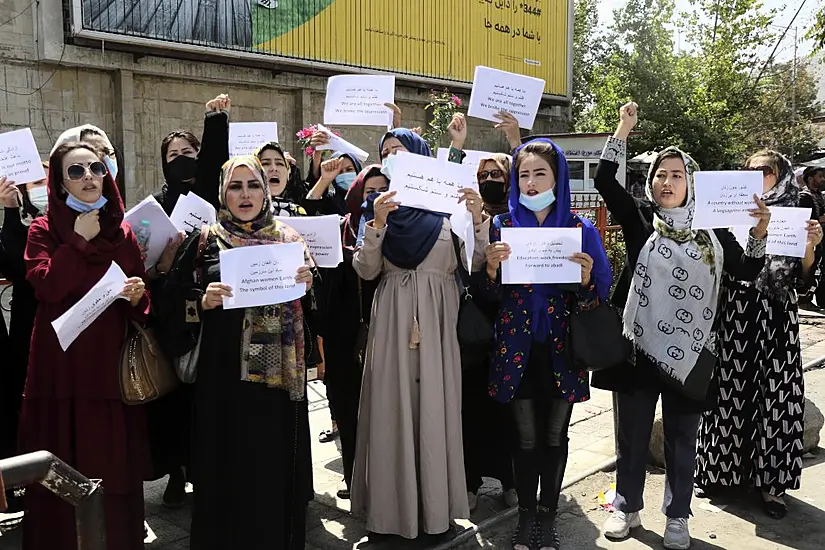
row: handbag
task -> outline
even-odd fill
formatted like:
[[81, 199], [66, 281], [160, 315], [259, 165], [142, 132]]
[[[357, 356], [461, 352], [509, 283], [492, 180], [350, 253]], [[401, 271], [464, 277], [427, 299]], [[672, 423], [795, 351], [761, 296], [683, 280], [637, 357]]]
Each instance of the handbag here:
[[199, 359], [199, 354], [202, 336], [203, 328], [201, 323], [196, 343], [194, 347], [183, 355], [173, 360], [174, 368], [180, 381], [184, 383], [191, 384], [195, 382], [197, 378], [197, 366]]
[[629, 359], [633, 351], [633, 343], [623, 335], [623, 322], [617, 311], [607, 303], [600, 300], [594, 308], [583, 309], [578, 307], [568, 315], [568, 336], [567, 349], [572, 363], [581, 370], [598, 371], [618, 366]]
[[457, 269], [461, 285], [461, 292], [457, 325], [457, 334], [461, 356], [462, 368], [466, 369], [477, 365], [489, 359], [490, 349], [494, 335], [493, 328], [487, 317], [475, 302], [469, 290], [471, 282], [469, 273], [464, 266], [462, 261], [458, 236], [452, 233], [452, 239], [458, 265]]
[[162, 353], [152, 330], [143, 327], [135, 321], [130, 321], [127, 329], [125, 341], [121, 353], [119, 378], [122, 398], [125, 403], [131, 405], [138, 405], [148, 403], [168, 394], [180, 384], [170, 362]]

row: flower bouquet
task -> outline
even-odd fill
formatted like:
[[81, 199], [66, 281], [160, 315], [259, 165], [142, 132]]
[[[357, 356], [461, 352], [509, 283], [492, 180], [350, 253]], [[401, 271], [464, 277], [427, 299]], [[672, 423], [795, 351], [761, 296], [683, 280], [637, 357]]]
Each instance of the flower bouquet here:
[[431, 110], [433, 117], [426, 132], [424, 133], [423, 137], [428, 143], [433, 151], [436, 151], [454, 115], [462, 103], [460, 98], [445, 88], [443, 91], [437, 91], [431, 90], [430, 95], [430, 101], [424, 110]]
[[[315, 149], [311, 144], [311, 138], [318, 130], [317, 125], [312, 125], [305, 128], [296, 133], [296, 137], [301, 148], [306, 156], [312, 158], [315, 153]], [[340, 132], [332, 131], [333, 134], [340, 137]], [[325, 149], [325, 153], [329, 154], [332, 152]]]

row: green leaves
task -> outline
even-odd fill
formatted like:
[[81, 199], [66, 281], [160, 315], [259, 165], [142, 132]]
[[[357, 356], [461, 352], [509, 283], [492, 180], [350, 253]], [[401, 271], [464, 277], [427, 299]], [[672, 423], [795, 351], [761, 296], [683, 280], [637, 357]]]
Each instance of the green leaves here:
[[461, 99], [445, 88], [442, 92], [430, 91], [430, 102], [425, 106], [425, 110], [432, 111], [432, 119], [429, 123], [428, 128], [422, 137], [427, 141], [431, 149], [435, 152], [441, 144], [441, 140], [458, 108], [461, 104]]
[[[770, 146], [798, 157], [811, 151], [814, 147], [806, 121], [810, 120], [815, 100], [801, 70], [796, 73], [796, 80], [774, 76], [783, 69], [757, 54], [771, 49], [777, 38], [770, 26], [774, 11], [764, 9], [760, 0], [691, 0], [692, 13], [675, 13], [673, 0], [628, 0], [627, 4], [614, 12], [614, 22], [597, 41], [605, 44], [604, 51], [588, 67], [586, 53], [574, 49], [574, 82], [587, 89], [575, 91], [573, 109], [575, 130], [597, 132], [613, 131], [618, 121], [618, 109], [625, 102], [635, 100], [640, 106], [640, 122], [629, 144], [631, 155], [675, 145], [691, 153], [705, 170], [739, 167], [747, 154], [761, 147]], [[586, 29], [591, 36], [596, 34], [582, 13], [588, 0], [578, 0], [574, 29]], [[576, 80], [576, 66], [587, 67], [588, 77]], [[688, 47], [676, 52], [675, 39]], [[793, 116], [793, 96], [796, 100], [797, 116]], [[586, 39], [574, 36], [574, 44]]]

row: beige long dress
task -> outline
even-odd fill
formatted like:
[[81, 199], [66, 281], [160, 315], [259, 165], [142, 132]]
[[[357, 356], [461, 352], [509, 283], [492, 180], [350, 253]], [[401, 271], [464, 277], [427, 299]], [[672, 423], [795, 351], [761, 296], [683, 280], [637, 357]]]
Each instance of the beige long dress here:
[[[351, 494], [352, 512], [365, 515], [369, 532], [416, 538], [420, 533], [437, 534], [448, 531], [451, 519], [469, 518], [463, 457], [461, 413], [461, 366], [456, 330], [460, 291], [455, 276], [457, 261], [452, 241], [450, 224], [446, 219], [439, 238], [426, 258], [415, 270], [399, 269], [382, 256], [382, 244], [386, 231], [367, 226], [363, 247], [355, 252], [353, 266], [362, 278], [370, 280], [383, 275], [374, 298], [359, 413], [357, 442]], [[473, 263], [477, 271], [484, 261], [484, 251], [489, 241], [489, 221], [476, 228]], [[420, 329], [420, 344], [411, 346], [415, 318]]]

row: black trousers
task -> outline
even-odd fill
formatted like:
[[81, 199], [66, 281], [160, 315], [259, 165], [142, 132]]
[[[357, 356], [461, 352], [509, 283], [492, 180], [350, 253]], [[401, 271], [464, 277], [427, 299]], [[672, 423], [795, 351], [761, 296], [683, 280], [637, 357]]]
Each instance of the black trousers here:
[[[553, 374], [551, 350], [550, 345], [533, 342], [529, 361], [515, 398], [511, 403], [511, 409], [518, 436], [518, 447], [515, 454], [515, 478], [520, 507], [529, 510], [535, 509], [538, 503], [547, 508], [555, 515], [567, 461], [569, 442], [567, 435], [573, 404], [562, 398], [556, 386]], [[541, 485], [541, 497], [537, 500], [538, 486]]]
[[354, 345], [351, 341], [348, 347], [332, 339], [324, 339], [326, 373], [325, 378], [326, 392], [332, 419], [337, 423], [339, 434], [345, 482], [349, 488], [351, 482], [355, 452], [362, 375], [361, 370], [354, 358]]
[[[644, 508], [643, 496], [651, 433], [660, 392], [652, 389], [637, 389], [633, 394], [617, 393], [618, 409], [617, 494], [613, 504], [616, 509], [628, 513], [640, 511]], [[662, 405], [666, 471], [666, 481], [663, 513], [670, 518], [687, 518], [690, 514], [690, 505], [693, 493], [694, 467], [696, 460], [696, 446], [700, 413], [686, 412], [682, 402], [685, 398], [673, 392], [663, 392]]]

